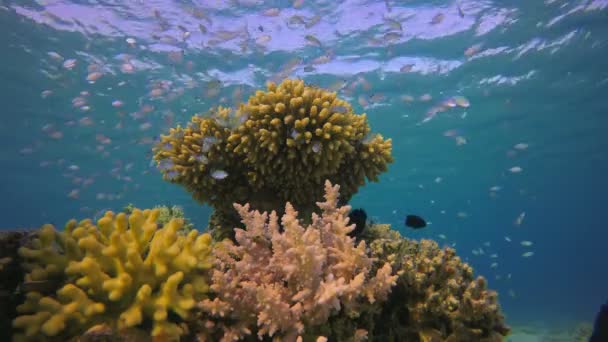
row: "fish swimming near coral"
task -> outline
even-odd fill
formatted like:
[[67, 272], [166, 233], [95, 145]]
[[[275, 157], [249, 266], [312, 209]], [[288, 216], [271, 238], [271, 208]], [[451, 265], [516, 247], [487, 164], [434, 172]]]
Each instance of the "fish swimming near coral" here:
[[405, 225], [408, 227], [415, 229], [420, 229], [426, 227], [427, 224], [425, 220], [421, 217], [416, 215], [407, 215], [405, 221]]
[[359, 208], [351, 211], [348, 216], [349, 218], [349, 223], [355, 224], [355, 227], [348, 235], [352, 237], [356, 237], [362, 233], [366, 225], [367, 215], [364, 209]]
[[595, 319], [593, 333], [588, 342], [597, 342], [608, 341], [608, 301], [602, 305]]

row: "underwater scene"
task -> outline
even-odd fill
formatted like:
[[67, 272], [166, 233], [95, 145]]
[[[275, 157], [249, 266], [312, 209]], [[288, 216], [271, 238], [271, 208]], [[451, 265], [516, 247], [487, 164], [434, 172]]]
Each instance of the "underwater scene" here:
[[209, 0], [205, 1], [135, 0], [0, 0], [0, 157], [2, 205], [0, 211], [0, 341], [494, 341], [608, 341], [608, 241], [606, 200], [608, 177], [608, 1], [384, 0]]

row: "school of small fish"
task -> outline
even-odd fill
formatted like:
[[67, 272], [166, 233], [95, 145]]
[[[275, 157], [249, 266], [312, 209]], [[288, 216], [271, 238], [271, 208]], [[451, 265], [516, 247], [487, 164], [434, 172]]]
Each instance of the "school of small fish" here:
[[[315, 10], [303, 0], [292, 0], [288, 5], [259, 6], [254, 9], [261, 21], [241, 22], [232, 26], [223, 26], [213, 17], [214, 12], [202, 6], [188, 5], [188, 19], [176, 24], [159, 8], [149, 12], [149, 19], [155, 27], [148, 35], [131, 32], [116, 35], [114, 42], [120, 47], [106, 56], [94, 54], [95, 44], [74, 51], [57, 49], [42, 54], [40, 72], [48, 80], [35, 93], [36, 100], [52, 103], [70, 96], [59, 119], [48, 121], [36, 127], [39, 137], [17, 151], [22, 156], [35, 158], [37, 152], [62, 140], [72, 142], [83, 151], [83, 159], [65, 157], [36, 161], [40, 168], [57, 170], [71, 185], [63, 195], [72, 200], [91, 198], [103, 203], [95, 207], [111, 206], [142, 186], [145, 175], [172, 168], [167, 162], [158, 163], [148, 154], [145, 162], [119, 159], [117, 153], [130, 149], [143, 151], [159, 141], [159, 136], [176, 124], [183, 124], [192, 113], [192, 108], [202, 112], [214, 105], [236, 106], [268, 80], [277, 82], [285, 78], [328, 75], [327, 80], [318, 84], [348, 100], [349, 106], [331, 106], [331, 112], [342, 114], [367, 112], [374, 121], [382, 106], [392, 106], [404, 122], [426, 124], [423, 129], [433, 129], [437, 136], [462, 153], [484, 144], [467, 125], [476, 116], [481, 117], [478, 98], [466, 87], [441, 91], [409, 88], [410, 81], [427, 74], [442, 75], [449, 69], [440, 63], [431, 67], [423, 59], [397, 58], [392, 68], [380, 66], [375, 70], [332, 74], [333, 63], [349, 63], [353, 57], [339, 55], [335, 39], [352, 39], [354, 32], [339, 28], [329, 35], [323, 30], [333, 23], [323, 10]], [[510, 281], [512, 276], [503, 260], [509, 254], [499, 248], [507, 246], [521, 259], [534, 256], [535, 239], [526, 235], [535, 215], [524, 207], [515, 212], [510, 212], [504, 221], [511, 230], [502, 232], [498, 241], [478, 241], [471, 250], [472, 255], [483, 260], [498, 280]], [[400, 57], [400, 48], [415, 38], [409, 21], [416, 19], [416, 14], [406, 16], [398, 13], [387, 1], [387, 11], [369, 14], [378, 21], [378, 31], [372, 31], [360, 42], [371, 50], [385, 51], [388, 58]], [[514, 189], [509, 180], [515, 181], [531, 172], [526, 163], [515, 158], [536, 149], [536, 141], [514, 137], [504, 149], [510, 159], [499, 165], [495, 178], [481, 185], [481, 194], [495, 200], [521, 189]], [[289, 32], [290, 43], [298, 46], [298, 54], [275, 65], [269, 61], [247, 64], [241, 80], [223, 70], [212, 69], [198, 54], [199, 50], [236, 68], [235, 53], [257, 55], [263, 60], [282, 49], [284, 32]], [[423, 24], [435, 30], [450, 26], [454, 20], [469, 19], [474, 15], [458, 3], [452, 16], [445, 10], [432, 11]], [[427, 202], [441, 213], [465, 226], [480, 216], [468, 202], [457, 210], [440, 209], [441, 202], [435, 197]], [[491, 44], [478, 37], [457, 50], [459, 64], [480, 58]], [[415, 183], [417, 191], [430, 191], [461, 181], [447, 172]], [[200, 154], [194, 157], [194, 163], [210, 164], [207, 154], [218, 142], [212, 137], [203, 137]], [[210, 165], [207, 176], [217, 183], [230, 181], [231, 174], [221, 165]], [[310, 151], [320, 154], [334, 147], [321, 140], [310, 143]], [[91, 170], [85, 161], [92, 157], [109, 164], [108, 170]], [[382, 82], [395, 78], [401, 87], [396, 95], [389, 93]], [[453, 247], [457, 244], [448, 237], [458, 235], [445, 230], [434, 236]], [[216, 118], [219, 124], [229, 128], [243, 121], [226, 121]], [[118, 185], [112, 192], [100, 185], [109, 181]], [[181, 175], [175, 171], [166, 174], [169, 180]], [[98, 215], [92, 208], [82, 207], [82, 211]], [[362, 142], [367, 142], [375, 136], [370, 133]], [[236, 44], [240, 50], [229, 51]]]

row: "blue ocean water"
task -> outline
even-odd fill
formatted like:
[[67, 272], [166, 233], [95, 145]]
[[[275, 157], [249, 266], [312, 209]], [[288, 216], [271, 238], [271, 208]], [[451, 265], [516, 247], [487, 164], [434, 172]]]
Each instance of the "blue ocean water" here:
[[[197, 227], [204, 228], [211, 210], [194, 202], [186, 191], [163, 180], [159, 172], [150, 164], [152, 143], [172, 126], [186, 123], [192, 115], [221, 104], [231, 105], [243, 100], [271, 79], [300, 78], [311, 84], [332, 88], [353, 104], [356, 113], [367, 113], [372, 130], [392, 139], [395, 161], [377, 183], [366, 184], [351, 202], [354, 207], [364, 207], [374, 221], [390, 223], [410, 239], [431, 238], [455, 248], [497, 290], [509, 324], [591, 321], [599, 305], [608, 297], [608, 269], [605, 197], [608, 192], [608, 100], [608, 0], [558, 1], [253, 1], [0, 1], [0, 161], [1, 229], [36, 227], [49, 222], [61, 227], [69, 218], [97, 217], [102, 210], [119, 210], [129, 203], [146, 208], [159, 204], [180, 204]], [[426, 229], [414, 231], [403, 226], [405, 214], [419, 214], [431, 223]], [[453, 97], [468, 101], [469, 106], [446, 106]]]

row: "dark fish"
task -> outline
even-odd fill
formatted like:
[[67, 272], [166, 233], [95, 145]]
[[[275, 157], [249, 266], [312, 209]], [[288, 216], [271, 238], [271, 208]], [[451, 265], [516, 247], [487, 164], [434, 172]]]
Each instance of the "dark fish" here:
[[356, 210], [352, 210], [349, 214], [349, 223], [351, 224], [355, 224], [355, 227], [348, 235], [352, 237], [355, 237], [361, 234], [365, 228], [367, 216], [366, 212], [362, 209], [354, 209]]
[[416, 215], [407, 215], [405, 221], [405, 225], [414, 229], [420, 229], [426, 227], [426, 223], [424, 219]]
[[608, 341], [608, 301], [602, 305], [595, 319], [593, 333], [588, 342], [599, 342]]

